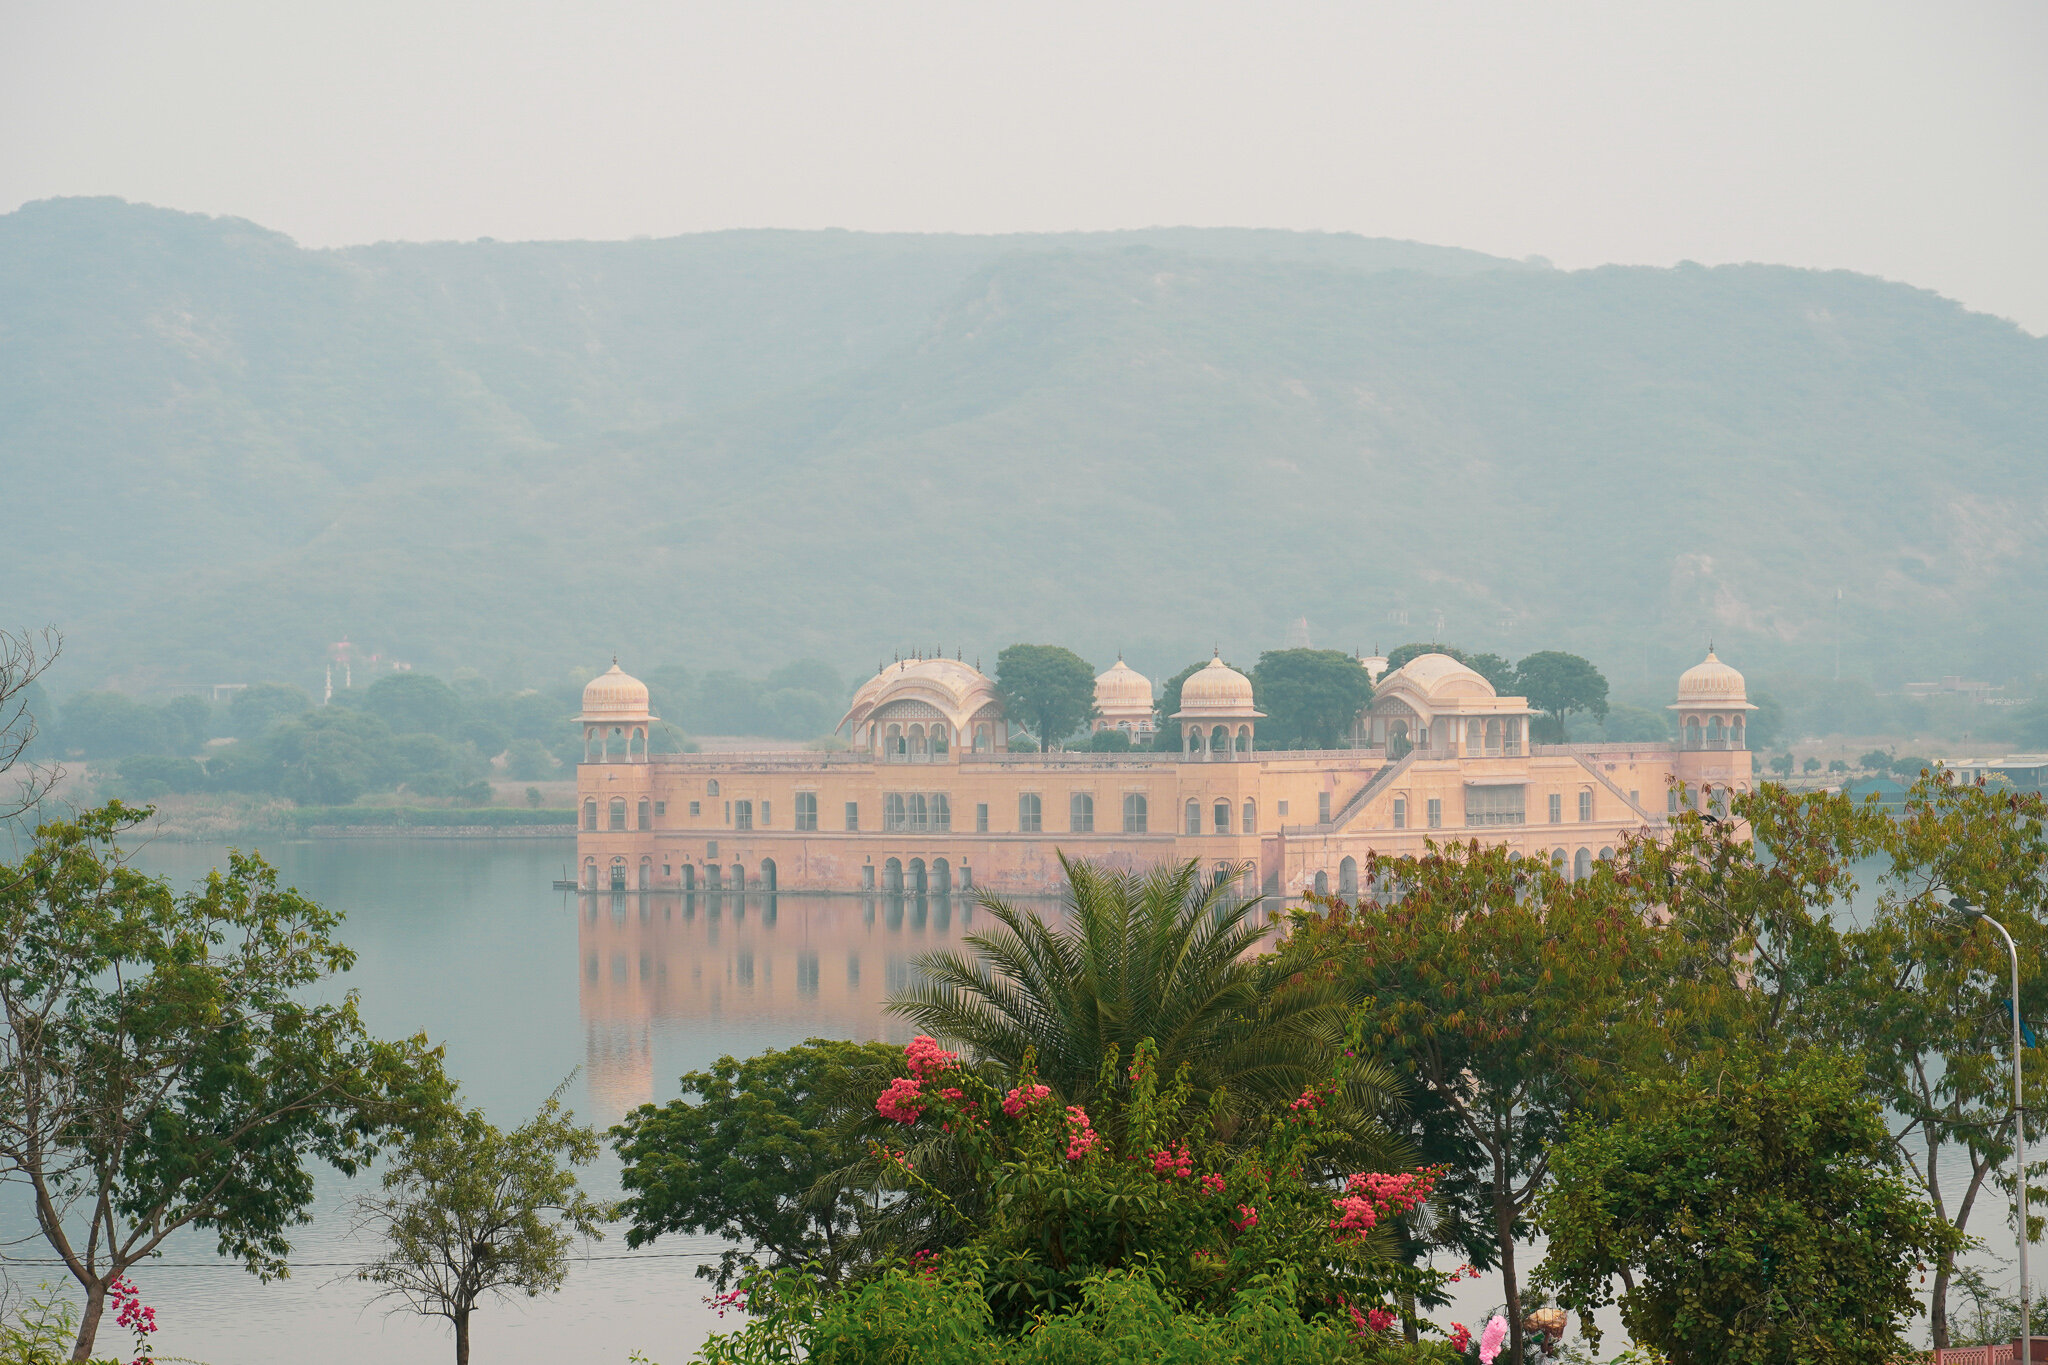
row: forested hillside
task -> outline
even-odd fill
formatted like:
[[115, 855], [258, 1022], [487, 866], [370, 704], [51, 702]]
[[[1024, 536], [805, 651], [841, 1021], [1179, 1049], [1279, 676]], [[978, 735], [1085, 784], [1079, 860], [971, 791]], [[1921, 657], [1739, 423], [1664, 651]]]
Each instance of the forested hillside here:
[[1673, 676], [1712, 638], [1746, 669], [1820, 672], [1832, 665], [1838, 587], [1845, 671], [1880, 682], [1952, 671], [2018, 678], [2048, 665], [2048, 342], [1924, 292], [1859, 276], [1764, 266], [1564, 272], [1445, 249], [1340, 236], [1213, 231], [990, 238], [761, 231], [622, 243], [388, 245], [310, 252], [256, 226], [98, 199], [37, 203], [0, 219], [0, 446], [6, 621], [66, 630], [65, 687], [278, 678], [314, 683], [326, 643], [341, 638], [443, 671], [462, 665], [527, 683], [603, 659], [757, 669], [810, 655], [856, 672], [898, 647], [987, 655], [1017, 639], [1060, 640], [1103, 665], [1119, 650], [1160, 677], [1215, 643], [1249, 658], [1306, 615], [1319, 645], [1389, 645], [1440, 630], [1466, 648], [1586, 653], [1623, 687]]

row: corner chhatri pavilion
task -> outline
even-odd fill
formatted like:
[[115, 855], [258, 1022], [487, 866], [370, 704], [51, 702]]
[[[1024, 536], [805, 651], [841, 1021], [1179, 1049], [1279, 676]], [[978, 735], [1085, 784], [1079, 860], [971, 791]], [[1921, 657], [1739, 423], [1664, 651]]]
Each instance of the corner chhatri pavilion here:
[[[578, 767], [580, 884], [590, 890], [874, 892], [941, 895], [983, 888], [1015, 894], [1055, 894], [1061, 886], [1058, 852], [1129, 870], [1192, 859], [1274, 895], [1356, 891], [1367, 853], [1420, 854], [1425, 840], [1473, 839], [1549, 860], [1575, 877], [1612, 852], [1625, 831], [1661, 828], [1684, 800], [1714, 806], [1753, 783], [1743, 677], [1711, 653], [1678, 681], [1678, 743], [1531, 744], [1528, 699], [1499, 695], [1481, 674], [1443, 654], [1425, 654], [1383, 677], [1353, 728], [1354, 748], [1318, 751], [1259, 751], [1253, 683], [1218, 657], [1189, 677], [1169, 725], [1178, 730], [1178, 751], [1008, 753], [1009, 724], [992, 679], [957, 658], [892, 663], [859, 687], [839, 728], [852, 742], [847, 752], [648, 754], [649, 691], [615, 664], [584, 690], [585, 761]], [[1097, 678], [1098, 728], [1118, 728], [1148, 742], [1154, 722], [1151, 683], [1121, 661]]]

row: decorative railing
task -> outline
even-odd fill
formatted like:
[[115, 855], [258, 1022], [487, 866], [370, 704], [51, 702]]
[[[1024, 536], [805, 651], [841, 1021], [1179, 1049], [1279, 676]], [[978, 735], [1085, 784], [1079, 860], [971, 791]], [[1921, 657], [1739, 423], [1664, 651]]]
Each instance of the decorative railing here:
[[1931, 1365], [2012, 1365], [2017, 1358], [2017, 1341], [1986, 1345], [1938, 1349], [1924, 1359]]

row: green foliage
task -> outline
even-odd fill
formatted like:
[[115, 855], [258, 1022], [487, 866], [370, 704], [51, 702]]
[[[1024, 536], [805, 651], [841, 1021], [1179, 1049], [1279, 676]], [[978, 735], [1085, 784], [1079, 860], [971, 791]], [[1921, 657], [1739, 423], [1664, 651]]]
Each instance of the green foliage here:
[[1888, 773], [1892, 768], [1893, 754], [1883, 750], [1871, 750], [1858, 757], [1857, 766], [1866, 772], [1881, 773]]
[[1607, 741], [1649, 743], [1669, 742], [1673, 737], [1669, 713], [1624, 705], [1612, 705], [1600, 725], [1602, 737]]
[[[1131, 1053], [1143, 1039], [1155, 1040], [1163, 1069], [1188, 1068], [1197, 1104], [1228, 1090], [1233, 1106], [1284, 1105], [1325, 1070], [1341, 1037], [1342, 1005], [1336, 989], [1319, 976], [1320, 960], [1307, 953], [1254, 954], [1269, 931], [1258, 924], [1257, 901], [1203, 877], [1194, 861], [1137, 874], [1113, 872], [1065, 857], [1067, 912], [1053, 920], [988, 895], [979, 902], [996, 926], [963, 939], [973, 955], [946, 950], [919, 957], [914, 983], [891, 996], [889, 1008], [936, 1036], [964, 1043], [978, 1056], [1015, 1070], [1030, 1064], [1064, 1101], [1096, 1105], [1106, 1059]], [[1376, 1072], [1370, 1077], [1383, 1096], [1392, 1079]]]
[[1429, 1103], [1417, 1108], [1426, 1151], [1455, 1161], [1433, 1200], [1437, 1239], [1462, 1245], [1477, 1263], [1501, 1266], [1517, 1353], [1522, 1312], [1513, 1249], [1548, 1172], [1548, 1149], [1576, 1114], [1611, 1112], [1620, 1076], [1658, 1066], [1667, 1046], [1652, 987], [1668, 967], [1665, 935], [1627, 897], [1604, 863], [1591, 879], [1567, 883], [1542, 862], [1470, 843], [1430, 848], [1423, 857], [1368, 860], [1367, 884], [1399, 888], [1394, 900], [1363, 899], [1354, 906], [1324, 897], [1296, 919], [1299, 950], [1337, 956], [1344, 992], [1366, 1010], [1366, 1038], [1381, 1060], [1425, 1092]]
[[457, 1365], [468, 1362], [470, 1316], [485, 1297], [536, 1296], [558, 1290], [568, 1277], [570, 1249], [579, 1238], [598, 1239], [611, 1210], [582, 1191], [574, 1169], [597, 1159], [598, 1137], [561, 1106], [559, 1087], [532, 1119], [508, 1133], [495, 1128], [478, 1110], [452, 1114], [411, 1136], [394, 1152], [376, 1194], [362, 1196], [355, 1205], [360, 1225], [374, 1232], [383, 1249], [376, 1259], [358, 1268], [357, 1277], [418, 1315], [446, 1317], [454, 1328]]
[[1558, 651], [1542, 651], [1525, 657], [1516, 665], [1512, 691], [1527, 697], [1533, 707], [1548, 714], [1562, 733], [1570, 714], [1582, 712], [1604, 719], [1608, 711], [1606, 679], [1590, 662], [1579, 656]]
[[420, 1037], [398, 1045], [374, 1040], [362, 1026], [353, 994], [328, 1003], [307, 1002], [354, 958], [333, 936], [340, 916], [276, 886], [275, 872], [258, 858], [239, 854], [187, 896], [124, 865], [114, 842], [143, 815], [115, 804], [41, 827], [24, 862], [0, 871], [0, 1075], [0, 1165], [46, 1207], [70, 1211], [39, 1229], [88, 1296], [78, 1342], [89, 1352], [108, 1284], [188, 1224], [214, 1231], [220, 1251], [267, 1275], [285, 1271], [290, 1228], [305, 1219], [313, 1196], [312, 1161], [356, 1172], [394, 1128], [446, 1102], [439, 1054]]
[[278, 683], [257, 683], [236, 692], [227, 706], [229, 734], [244, 741], [259, 738], [277, 721], [300, 715], [313, 709], [311, 698], [299, 687]]
[[199, 763], [192, 759], [165, 755], [132, 755], [120, 761], [119, 772], [123, 787], [129, 796], [146, 798], [163, 792], [186, 793], [202, 790], [206, 782], [206, 773]]
[[1013, 727], [1020, 723], [1028, 726], [1043, 748], [1050, 749], [1096, 717], [1093, 666], [1062, 646], [1017, 644], [1005, 648], [997, 658], [996, 687]]
[[380, 719], [395, 734], [426, 734], [451, 738], [466, 712], [463, 699], [454, 689], [437, 677], [418, 672], [389, 673], [377, 679], [362, 695], [358, 703], [365, 712]]
[[119, 757], [132, 754], [160, 754], [168, 748], [165, 721], [160, 711], [116, 692], [88, 692], [72, 696], [64, 706], [56, 746], [63, 752], [91, 759]]
[[1823, 763], [1816, 757], [1810, 756], [1801, 765], [1803, 772], [1809, 775], [1820, 771]]
[[1768, 765], [1770, 770], [1782, 776], [1790, 776], [1794, 770], [1795, 764], [1794, 756], [1788, 751], [1772, 758]]
[[1556, 1173], [1536, 1216], [1551, 1245], [1542, 1270], [1566, 1304], [1586, 1312], [1610, 1299], [1613, 1276], [1630, 1271], [1636, 1286], [1620, 1297], [1622, 1319], [1631, 1335], [1681, 1365], [1817, 1365], [1827, 1362], [1890, 1363], [1906, 1348], [1901, 1332], [1916, 1307], [1912, 1285], [1918, 1266], [1963, 1244], [1890, 1164], [1891, 1140], [1876, 1100], [1862, 1092], [1859, 1068], [1818, 1053], [1789, 1062], [1742, 1052], [1682, 1079], [1645, 1085], [1634, 1095], [1627, 1123], [1580, 1122], [1550, 1156]]
[[1115, 728], [1106, 728], [1093, 732], [1086, 746], [1087, 750], [1094, 752], [1111, 752], [1118, 753], [1130, 751], [1135, 747], [1130, 732]]
[[1914, 782], [1925, 772], [1936, 766], [1933, 761], [1922, 757], [1908, 755], [1894, 758], [1890, 764], [1892, 773], [1902, 781], [1909, 783]]
[[1258, 725], [1261, 748], [1331, 749], [1348, 742], [1357, 717], [1370, 701], [1373, 689], [1369, 676], [1355, 658], [1339, 650], [1290, 649], [1264, 652], [1251, 674], [1259, 707], [1268, 717]]
[[863, 1263], [854, 1241], [865, 1205], [858, 1192], [830, 1178], [858, 1161], [867, 1150], [857, 1121], [873, 1117], [872, 1105], [903, 1050], [889, 1044], [812, 1039], [797, 1047], [762, 1053], [742, 1061], [723, 1056], [707, 1071], [694, 1071], [681, 1077], [682, 1097], [660, 1106], [642, 1105], [611, 1130], [627, 1195], [619, 1212], [630, 1220], [626, 1244], [637, 1248], [664, 1234], [685, 1233], [724, 1238], [735, 1245], [725, 1250], [716, 1266], [701, 1262], [696, 1272], [726, 1290], [746, 1270], [760, 1264], [786, 1268], [810, 1265], [832, 1284]]

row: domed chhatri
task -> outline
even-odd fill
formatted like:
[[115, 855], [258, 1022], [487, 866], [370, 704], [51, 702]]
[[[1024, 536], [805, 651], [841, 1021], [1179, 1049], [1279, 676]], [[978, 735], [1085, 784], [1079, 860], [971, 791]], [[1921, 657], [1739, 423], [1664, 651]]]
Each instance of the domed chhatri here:
[[1710, 647], [1705, 660], [1682, 673], [1677, 690], [1677, 702], [1672, 709], [1694, 706], [1753, 709], [1746, 701], [1746, 684], [1742, 674], [1719, 659]]
[[649, 727], [657, 718], [651, 715], [649, 691], [644, 683], [622, 671], [615, 657], [611, 668], [584, 686], [580, 720], [585, 732], [584, 762], [611, 762], [615, 754], [629, 762], [643, 762], [647, 759]]
[[943, 762], [955, 759], [964, 748], [976, 753], [1000, 752], [1007, 746], [1007, 726], [995, 684], [977, 668], [958, 659], [936, 658], [899, 660], [886, 666], [858, 689], [838, 728], [851, 727], [857, 745], [887, 762]]
[[1136, 735], [1149, 734], [1155, 729], [1153, 686], [1149, 680], [1127, 665], [1120, 655], [1112, 667], [1096, 677], [1094, 694], [1098, 715], [1092, 726], [1097, 731], [1113, 729]]
[[1186, 678], [1181, 691], [1181, 708], [1170, 718], [1182, 723], [1183, 753], [1188, 756], [1214, 761], [1250, 759], [1253, 750], [1254, 730], [1251, 722], [1265, 717], [1256, 709], [1252, 681], [1223, 662], [1218, 653], [1205, 667]]

